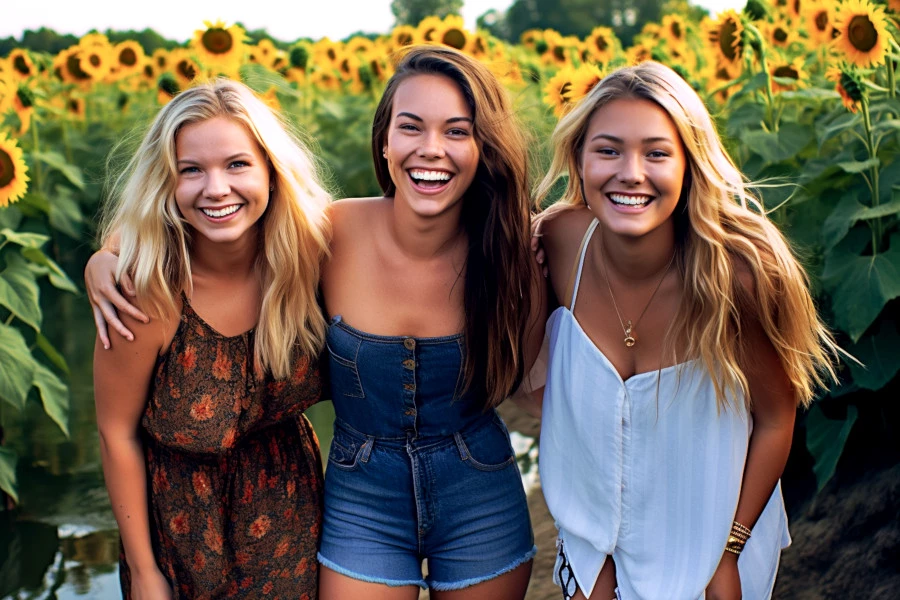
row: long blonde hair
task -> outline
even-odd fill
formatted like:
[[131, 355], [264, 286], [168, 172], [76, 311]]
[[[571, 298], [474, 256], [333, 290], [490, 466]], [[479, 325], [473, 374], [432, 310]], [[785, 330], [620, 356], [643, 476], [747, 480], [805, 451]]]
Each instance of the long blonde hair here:
[[138, 297], [151, 315], [169, 319], [177, 316], [176, 294], [191, 288], [190, 231], [177, 207], [174, 195], [177, 177], [175, 139], [182, 126], [224, 116], [243, 125], [260, 146], [269, 163], [274, 188], [266, 211], [258, 224], [261, 234], [256, 267], [264, 292], [255, 337], [254, 364], [280, 378], [289, 375], [295, 349], [316, 356], [324, 343], [325, 321], [316, 298], [321, 262], [327, 253], [331, 230], [324, 211], [331, 198], [321, 184], [316, 161], [296, 135], [289, 134], [286, 124], [243, 84], [221, 78], [182, 92], [160, 110], [131, 161], [114, 182], [102, 230], [103, 241], [115, 233], [120, 238], [120, 256], [116, 277], [128, 272], [133, 278]]
[[[577, 105], [560, 120], [552, 136], [554, 154], [549, 171], [536, 189], [536, 201], [540, 207], [559, 178], [569, 174], [564, 194], [550, 212], [584, 204], [577, 171], [589, 122], [595, 111], [616, 98], [639, 98], [649, 100], [663, 108], [675, 123], [689, 161], [682, 196], [675, 210], [676, 262], [684, 283], [680, 306], [667, 335], [667, 346], [675, 356], [674, 340], [686, 340], [685, 357], [699, 357], [713, 378], [718, 406], [725, 408], [738, 390], [743, 392], [748, 409], [751, 401], [746, 377], [739, 366], [747, 357], [741, 342], [741, 315], [749, 311], [758, 319], [777, 353], [793, 388], [796, 403], [807, 406], [827, 379], [836, 380], [834, 365], [838, 350], [833, 338], [819, 317], [810, 294], [808, 278], [782, 234], [766, 216], [760, 200], [751, 193], [744, 178], [725, 151], [708, 111], [699, 96], [676, 72], [658, 63], [648, 61], [632, 67], [622, 68], [606, 77]], [[744, 263], [752, 276], [755, 298], [748, 297], [737, 277], [735, 262]]]

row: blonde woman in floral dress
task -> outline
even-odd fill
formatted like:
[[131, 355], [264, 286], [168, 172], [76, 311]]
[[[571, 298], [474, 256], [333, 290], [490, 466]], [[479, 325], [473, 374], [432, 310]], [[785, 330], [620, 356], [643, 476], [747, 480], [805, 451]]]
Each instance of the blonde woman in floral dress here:
[[136, 599], [249, 597], [315, 598], [317, 594], [317, 550], [322, 514], [322, 470], [317, 440], [302, 411], [321, 397], [321, 381], [317, 360], [326, 327], [315, 297], [320, 261], [327, 248], [328, 232], [324, 211], [329, 199], [319, 184], [308, 152], [289, 134], [276, 116], [243, 84], [222, 80], [185, 90], [161, 110], [119, 184], [104, 238], [118, 237], [119, 272], [133, 275], [138, 306], [155, 318], [145, 323], [123, 313], [123, 319], [135, 334], [128, 344], [114, 331], [112, 345], [98, 335], [94, 361], [95, 395], [104, 474], [122, 542], [121, 576], [123, 596]]

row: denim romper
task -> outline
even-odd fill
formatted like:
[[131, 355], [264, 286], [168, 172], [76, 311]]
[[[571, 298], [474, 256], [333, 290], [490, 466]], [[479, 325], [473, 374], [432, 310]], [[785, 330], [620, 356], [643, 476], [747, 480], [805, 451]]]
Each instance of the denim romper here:
[[[336, 315], [329, 324], [326, 338], [329, 357], [331, 388], [336, 417], [326, 473], [323, 535], [318, 557], [322, 565], [355, 579], [394, 586], [411, 585], [452, 591], [488, 580], [513, 569], [534, 556], [535, 550], [525, 494], [506, 427], [494, 410], [484, 412], [473, 393], [461, 394], [464, 344], [462, 335], [427, 338], [373, 335], [354, 329]], [[428, 582], [422, 575], [422, 559], [427, 559]]]

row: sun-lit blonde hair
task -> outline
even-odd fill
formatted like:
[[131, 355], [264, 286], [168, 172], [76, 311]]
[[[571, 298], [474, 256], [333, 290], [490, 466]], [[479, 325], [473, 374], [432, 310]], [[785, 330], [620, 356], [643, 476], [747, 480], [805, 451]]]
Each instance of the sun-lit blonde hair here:
[[255, 365], [279, 377], [288, 376], [295, 350], [316, 356], [324, 343], [325, 322], [316, 297], [321, 263], [328, 250], [330, 228], [324, 211], [331, 198], [321, 185], [316, 160], [296, 134], [245, 85], [221, 78], [183, 91], [160, 110], [127, 167], [115, 180], [102, 231], [102, 240], [118, 235], [120, 252], [116, 278], [127, 272], [133, 277], [138, 298], [150, 314], [164, 318], [177, 317], [176, 295], [191, 288], [191, 229], [178, 210], [174, 195], [177, 179], [175, 138], [182, 126], [224, 116], [244, 126], [266, 157], [274, 186], [267, 209], [258, 224], [261, 234], [256, 269], [264, 292], [255, 337]]
[[[551, 139], [554, 153], [549, 171], [535, 191], [537, 206], [546, 200], [558, 178], [569, 175], [563, 195], [549, 212], [585, 203], [577, 172], [590, 119], [596, 110], [614, 100], [623, 98], [648, 99], [664, 109], [674, 122], [684, 147], [688, 165], [682, 195], [675, 210], [676, 262], [684, 283], [681, 303], [667, 335], [667, 347], [676, 359], [699, 357], [707, 370], [720, 376], [713, 377], [718, 405], [724, 409], [737, 391], [743, 391], [748, 408], [751, 401], [746, 378], [739, 365], [748, 358], [741, 343], [741, 314], [756, 316], [774, 347], [791, 383], [797, 404], [808, 405], [827, 379], [836, 380], [834, 365], [838, 349], [832, 336], [819, 318], [809, 291], [808, 278], [782, 234], [765, 215], [761, 202], [752, 192], [723, 146], [708, 111], [699, 96], [676, 72], [658, 63], [646, 62], [610, 73], [587, 96], [560, 120]], [[741, 286], [737, 272], [743, 263], [754, 281], [752, 286]], [[675, 340], [686, 342], [679, 352], [674, 348]], [[753, 289], [754, 298], [745, 293]]]

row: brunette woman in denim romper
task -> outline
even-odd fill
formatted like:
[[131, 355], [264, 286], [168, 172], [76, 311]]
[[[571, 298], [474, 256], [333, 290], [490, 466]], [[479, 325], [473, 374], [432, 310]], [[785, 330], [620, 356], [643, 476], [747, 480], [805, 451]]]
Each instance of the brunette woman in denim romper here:
[[530, 252], [527, 151], [502, 87], [485, 67], [453, 49], [423, 46], [408, 50], [398, 65], [375, 115], [372, 148], [384, 197], [338, 201], [332, 207], [332, 254], [323, 271], [322, 292], [330, 321], [326, 338], [336, 422], [326, 474], [324, 526], [320, 552], [320, 597], [325, 600], [349, 598], [416, 599], [420, 588], [430, 587], [432, 599], [479, 598], [522, 600], [527, 586], [535, 550], [523, 487], [506, 427], [493, 408], [513, 391], [540, 343], [544, 329], [527, 325], [543, 308], [531, 305], [531, 291], [539, 278]]

